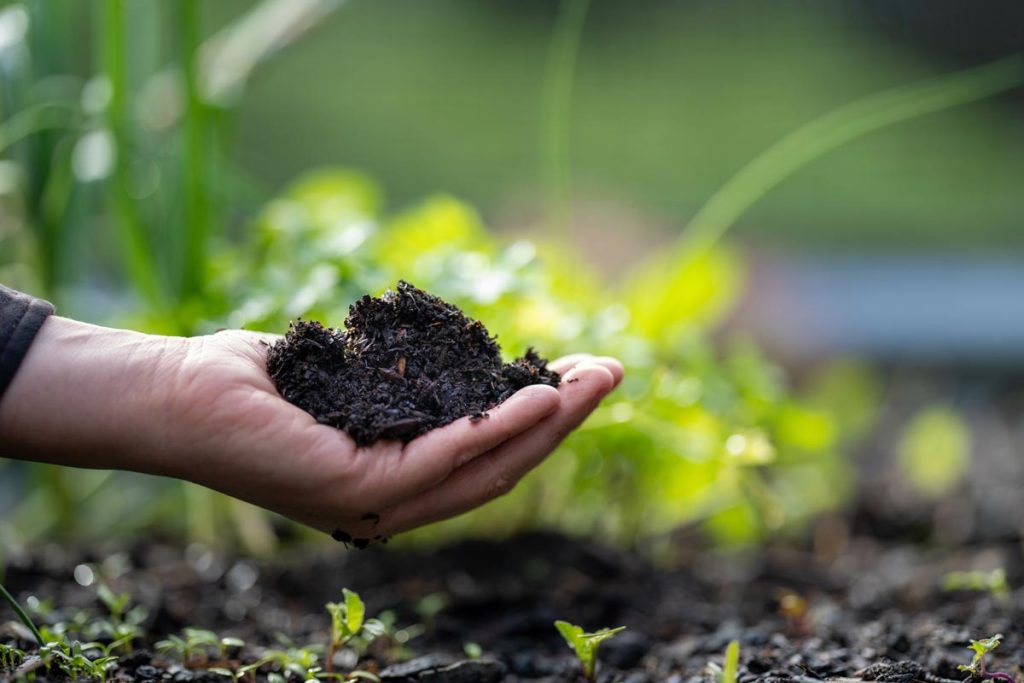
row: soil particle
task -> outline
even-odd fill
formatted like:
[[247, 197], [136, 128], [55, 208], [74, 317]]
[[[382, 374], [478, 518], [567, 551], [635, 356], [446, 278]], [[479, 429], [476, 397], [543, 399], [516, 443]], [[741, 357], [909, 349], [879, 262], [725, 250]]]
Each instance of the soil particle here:
[[315, 321], [299, 321], [291, 325], [285, 337], [268, 349], [267, 370], [281, 396], [314, 416], [318, 422], [345, 430], [361, 447], [385, 438], [408, 442], [419, 435], [468, 415], [477, 421], [518, 390], [533, 383], [558, 387], [560, 378], [532, 348], [511, 363], [502, 363], [500, 347], [481, 322], [467, 318], [458, 308], [401, 280], [395, 289], [378, 298], [365, 296], [351, 306], [343, 330], [328, 328]]
[[909, 683], [919, 678], [923, 670], [919, 663], [912, 661], [902, 661], [900, 662], [882, 662], [874, 664], [864, 669], [861, 678], [866, 681], [877, 681], [881, 683]]
[[397, 683], [497, 683], [505, 679], [506, 668], [502, 663], [492, 659], [466, 660], [459, 661], [442, 655], [428, 655], [386, 668], [380, 674], [381, 680]]

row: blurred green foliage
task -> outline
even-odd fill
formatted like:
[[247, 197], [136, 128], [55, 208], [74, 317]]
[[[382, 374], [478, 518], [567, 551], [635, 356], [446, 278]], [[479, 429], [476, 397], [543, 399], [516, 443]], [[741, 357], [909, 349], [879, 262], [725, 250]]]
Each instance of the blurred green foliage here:
[[[552, 37], [532, 30], [537, 14], [524, 10], [513, 25], [468, 3], [438, 0], [428, 12], [422, 3], [265, 0], [259, 4], [109, 0], [59, 4], [34, 0], [0, 8], [0, 282], [53, 297], [67, 314], [167, 334], [198, 334], [226, 326], [281, 332], [300, 315], [340, 325], [352, 300], [406, 279], [454, 302], [485, 322], [511, 356], [532, 345], [548, 356], [584, 350], [620, 356], [628, 368], [626, 382], [552, 458], [505, 499], [467, 516], [419, 532], [421, 539], [468, 533], [497, 534], [542, 525], [625, 540], [697, 523], [724, 542], [748, 542], [793, 529], [845, 500], [853, 481], [842, 451], [872, 426], [879, 387], [859, 365], [843, 361], [812, 379], [798, 397], [750, 342], [711, 340], [744, 287], [742, 258], [717, 240], [764, 194], [825, 152], [879, 127], [1004, 90], [1020, 79], [1019, 63], [858, 98], [884, 86], [877, 73], [901, 83], [929, 71], [887, 53], [875, 54], [850, 36], [808, 31], [786, 11], [771, 19], [781, 41], [800, 37], [799, 47], [743, 56], [749, 39], [766, 25], [736, 10], [712, 16], [666, 10], [643, 41], [636, 42], [636, 16], [622, 33], [609, 32], [607, 13], [592, 17], [605, 49], [583, 39], [587, 2], [571, 0]], [[0, 525], [0, 540], [37, 539], [60, 532], [88, 537], [161, 528], [205, 539], [235, 538], [252, 550], [271, 550], [276, 535], [262, 512], [198, 488], [133, 475], [25, 467], [26, 487]], [[644, 260], [616, 282], [584, 259], [566, 234], [570, 148], [578, 187], [602, 188], [601, 169], [617, 168], [621, 186], [669, 212], [688, 214], [710, 195], [702, 233]], [[878, 157], [863, 151], [789, 193], [785, 206], [762, 202], [763, 218], [805, 226], [862, 209], [862, 216], [895, 215], [913, 229], [954, 217], [946, 196], [921, 210], [919, 172], [846, 196], [832, 191], [874, 168]], [[408, 204], [429, 183], [447, 184], [487, 200], [500, 188], [514, 192], [535, 156], [519, 136], [544, 138], [553, 229], [535, 241], [497, 237], [470, 205], [442, 193]], [[985, 205], [996, 229], [1008, 223], [1020, 194], [1000, 195], [1020, 160], [1007, 157], [990, 183], [955, 208]], [[398, 209], [368, 174], [333, 166], [306, 173], [279, 192], [261, 188], [255, 174], [277, 181], [322, 158], [370, 161], [399, 192]], [[956, 171], [981, 163], [992, 130], [967, 125]], [[929, 135], [948, 142], [962, 117], [932, 121]], [[739, 90], [761, 99], [767, 112], [752, 114], [731, 99]], [[544, 137], [527, 124], [536, 96], [544, 100]], [[302, 78], [270, 58], [298, 41], [290, 62]], [[800, 84], [823, 80], [844, 87], [821, 94]], [[449, 41], [452, 11], [470, 30]], [[80, 28], [90, 39], [80, 44], [64, 39]], [[690, 21], [695, 40], [677, 40]], [[607, 135], [624, 121], [632, 126], [622, 135]], [[874, 149], [902, 147], [886, 137]], [[258, 155], [273, 153], [272, 173]], [[736, 50], [721, 50], [723, 35]]]
[[963, 479], [970, 467], [971, 459], [970, 431], [963, 417], [955, 410], [947, 406], [935, 405], [926, 407], [913, 416], [901, 435], [898, 447], [901, 468], [908, 481], [921, 496], [930, 500], [936, 500], [951, 492]]
[[[741, 285], [741, 269], [734, 254], [717, 250], [688, 265], [685, 278], [675, 277], [679, 263], [643, 263], [639, 278], [611, 288], [565, 244], [500, 243], [483, 226], [475, 210], [448, 196], [435, 196], [396, 214], [383, 210], [380, 189], [368, 178], [350, 170], [330, 169], [308, 174], [267, 205], [256, 221], [255, 243], [243, 253], [228, 248], [218, 257], [218, 287], [236, 304], [226, 317], [229, 326], [282, 331], [295, 317], [314, 318], [339, 326], [351, 302], [366, 292], [379, 293], [402, 277], [456, 303], [488, 325], [509, 355], [519, 355], [529, 344], [552, 356], [584, 350], [617, 355], [628, 367], [625, 384], [557, 454], [509, 496], [476, 513], [428, 530], [426, 534], [509, 531], [542, 524], [622, 539], [669, 530], [688, 520], [706, 522], [723, 538], [744, 542], [798, 523], [843, 501], [848, 476], [838, 448], [841, 436], [828, 413], [788, 396], [783, 377], [748, 345], [738, 344], [722, 359], [708, 343], [705, 333], [726, 311]], [[678, 289], [660, 291], [668, 283], [678, 283]], [[651, 301], [672, 302], [652, 308]]]

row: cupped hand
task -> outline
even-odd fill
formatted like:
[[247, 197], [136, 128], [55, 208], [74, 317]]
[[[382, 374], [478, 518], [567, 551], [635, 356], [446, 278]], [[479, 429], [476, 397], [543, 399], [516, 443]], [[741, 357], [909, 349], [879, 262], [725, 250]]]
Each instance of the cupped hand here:
[[472, 421], [466, 417], [408, 442], [384, 441], [359, 448], [345, 432], [324, 425], [280, 397], [265, 370], [266, 351], [275, 337], [239, 331], [228, 331], [189, 341], [192, 347], [182, 364], [171, 415], [174, 423], [188, 433], [188, 450], [203, 454], [200, 466], [178, 475], [331, 533], [341, 540], [363, 541], [389, 535], [463, 513], [506, 493], [530, 470], [550, 454], [568, 433], [578, 426], [623, 377], [622, 366], [615, 359], [578, 355], [556, 360], [551, 367], [564, 375], [559, 389], [541, 385], [526, 387], [489, 412], [487, 419]]
[[623, 367], [614, 359], [580, 354], [556, 360], [550, 366], [564, 376], [558, 389], [538, 385], [524, 388], [477, 422], [464, 418], [405, 443], [386, 441], [360, 448], [342, 431], [317, 423], [310, 415], [281, 398], [265, 371], [266, 353], [275, 336], [233, 330], [191, 339], [154, 336], [93, 326], [53, 316], [46, 323], [0, 404], [0, 455], [81, 467], [125, 469], [189, 480], [274, 511], [347, 541], [382, 537], [463, 513], [507, 492], [561, 442], [622, 379]]

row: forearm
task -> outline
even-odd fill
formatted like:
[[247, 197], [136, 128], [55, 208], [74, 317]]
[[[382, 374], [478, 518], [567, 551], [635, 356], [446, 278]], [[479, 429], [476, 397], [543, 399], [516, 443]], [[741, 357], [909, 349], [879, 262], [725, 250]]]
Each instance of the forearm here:
[[0, 456], [82, 467], [128, 469], [163, 474], [167, 469], [163, 451], [161, 396], [159, 388], [174, 381], [169, 356], [179, 353], [180, 340], [94, 326], [51, 315], [40, 330], [9, 387], [0, 400]]

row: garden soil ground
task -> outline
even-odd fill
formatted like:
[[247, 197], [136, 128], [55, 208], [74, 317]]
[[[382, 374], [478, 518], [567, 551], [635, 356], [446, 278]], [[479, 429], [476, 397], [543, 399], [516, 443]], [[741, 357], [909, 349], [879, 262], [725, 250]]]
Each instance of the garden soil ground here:
[[[69, 614], [80, 608], [100, 610], [94, 588], [82, 588], [72, 579], [76, 566], [87, 561], [120, 577], [114, 583], [149, 609], [147, 643], [191, 625], [246, 639], [242, 658], [255, 658], [282, 633], [299, 642], [324, 642], [328, 622], [322, 605], [339, 599], [343, 586], [361, 593], [371, 613], [394, 609], [399, 626], [423, 625], [423, 633], [407, 643], [401, 666], [395, 649], [377, 648], [363, 666], [379, 670], [384, 681], [566, 682], [578, 680], [573, 659], [551, 623], [564, 618], [591, 629], [623, 625], [629, 630], [603, 646], [600, 681], [699, 683], [713, 681], [708, 664], [721, 661], [728, 641], [738, 639], [742, 645], [739, 682], [805, 683], [841, 678], [937, 682], [966, 679], [955, 666], [969, 661], [968, 641], [1002, 632], [1006, 637], [989, 667], [1019, 675], [1024, 656], [1024, 590], [1004, 600], [986, 593], [944, 592], [940, 579], [952, 569], [1006, 566], [1011, 587], [1022, 583], [1020, 543], [961, 548], [955, 552], [862, 539], [820, 544], [817, 549], [778, 546], [739, 557], [700, 552], [694, 540], [678, 539], [672, 569], [660, 569], [638, 555], [551, 534], [532, 534], [501, 542], [464, 542], [435, 551], [388, 547], [359, 552], [335, 548], [298, 552], [286, 561], [268, 563], [224, 556], [197, 545], [183, 547], [150, 542], [116, 552], [73, 552], [53, 545], [26, 556], [8, 557], [7, 584], [16, 595], [50, 599]], [[227, 679], [170, 665], [143, 649], [124, 662], [118, 680], [223, 681]], [[466, 660], [465, 643], [479, 643], [485, 656], [476, 662]], [[889, 660], [915, 663], [892, 669], [865, 668]]]

